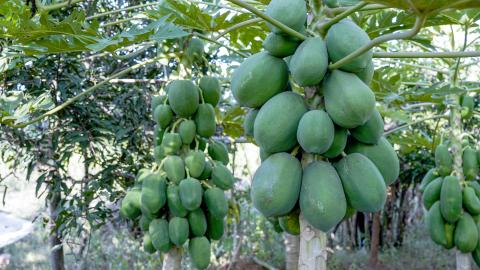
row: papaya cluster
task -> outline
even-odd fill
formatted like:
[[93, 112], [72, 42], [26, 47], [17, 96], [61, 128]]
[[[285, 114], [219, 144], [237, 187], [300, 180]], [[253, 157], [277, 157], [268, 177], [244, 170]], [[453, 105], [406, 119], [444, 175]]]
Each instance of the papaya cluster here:
[[144, 169], [139, 172], [134, 188], [128, 191], [121, 204], [120, 212], [126, 218], [138, 221], [143, 234], [144, 250], [149, 253], [160, 252], [167, 252], [175, 246], [180, 248], [187, 244], [192, 263], [196, 268], [203, 269], [207, 268], [210, 262], [210, 241], [220, 239], [224, 231], [224, 220], [228, 210], [228, 203], [224, 192], [234, 187], [234, 178], [227, 166], [229, 159], [226, 145], [212, 138], [216, 131], [215, 107], [219, 103], [220, 93], [220, 83], [215, 77], [201, 77], [198, 86], [189, 80], [174, 80], [166, 86], [166, 96], [152, 98], [153, 117], [157, 124], [155, 128], [155, 143], [154, 154], [156, 162], [152, 169]]
[[[368, 34], [350, 20], [344, 20], [331, 27], [325, 37], [309, 37], [302, 41], [283, 32], [273, 25], [268, 25], [271, 31], [263, 42], [264, 50], [247, 58], [232, 74], [231, 87], [234, 97], [241, 106], [250, 108], [245, 118], [244, 127], [247, 136], [252, 136], [260, 148], [262, 163], [254, 175], [251, 190], [253, 205], [276, 225], [291, 234], [299, 234], [299, 213], [318, 230], [327, 231], [356, 211], [372, 212], [381, 210], [386, 200], [387, 186], [396, 180], [399, 174], [399, 160], [392, 146], [384, 136], [384, 121], [375, 107], [375, 97], [369, 86], [374, 70], [371, 51], [353, 59], [339, 69], [328, 70], [329, 63], [338, 61], [370, 41]], [[305, 0], [272, 0], [266, 9], [266, 14], [293, 29], [305, 34], [307, 11]]]
[[452, 175], [453, 167], [454, 162], [447, 143], [442, 143], [437, 146], [435, 150], [435, 168], [430, 169], [424, 177], [420, 185], [420, 189], [423, 193], [422, 201], [424, 206], [428, 211], [426, 218], [426, 223], [432, 240], [437, 244], [442, 246], [447, 249], [455, 247], [463, 253], [471, 253], [476, 264], [480, 266], [480, 185], [477, 181], [478, 177], [480, 157], [480, 153], [469, 146], [465, 146], [462, 155], [462, 163], [463, 173], [465, 181], [461, 181], [458, 177]]

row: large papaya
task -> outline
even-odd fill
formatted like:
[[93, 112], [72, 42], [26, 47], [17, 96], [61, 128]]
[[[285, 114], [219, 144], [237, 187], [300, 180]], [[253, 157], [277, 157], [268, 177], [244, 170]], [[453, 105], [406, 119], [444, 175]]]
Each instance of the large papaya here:
[[301, 185], [302, 169], [299, 161], [294, 157], [287, 153], [278, 153], [272, 155], [262, 163], [255, 173], [252, 182], [251, 195], [254, 206], [266, 217], [285, 215], [291, 211], [295, 205], [298, 199]]
[[376, 144], [384, 134], [384, 122], [378, 110], [375, 110], [370, 118], [366, 123], [351, 130], [350, 131], [351, 135], [357, 140], [363, 143], [368, 144]]
[[171, 108], [178, 116], [187, 117], [193, 115], [196, 111], [198, 107], [199, 103], [199, 90], [197, 86], [193, 82], [189, 80], [173, 80], [166, 88], [168, 96], [168, 100]]
[[441, 190], [443, 181], [443, 178], [439, 177], [438, 177], [430, 183], [426, 187], [422, 197], [424, 207], [428, 210], [430, 209], [432, 205], [440, 199]]
[[179, 125], [178, 130], [178, 134], [180, 135], [182, 143], [188, 145], [190, 144], [194, 141], [196, 133], [196, 126], [194, 121], [192, 120], [183, 120]]
[[206, 235], [209, 239], [218, 240], [223, 236], [224, 232], [224, 230], [225, 222], [223, 217], [219, 218], [215, 217], [211, 213], [207, 212], [207, 230]]
[[121, 203], [120, 212], [120, 214], [124, 217], [132, 220], [137, 218], [137, 217], [141, 215], [141, 189], [136, 187], [135, 187], [130, 190], [126, 192], [126, 194]]
[[301, 119], [298, 125], [297, 132], [297, 139], [303, 150], [309, 153], [317, 154], [321, 154], [325, 152], [329, 149], [333, 142], [335, 133], [335, 128], [333, 123], [328, 115], [325, 111], [321, 110], [311, 110], [304, 114]]
[[243, 124], [244, 132], [246, 136], [253, 136], [254, 134], [254, 123], [259, 110], [257, 109], [250, 109], [246, 115], [245, 116]]
[[169, 222], [169, 237], [171, 242], [177, 246], [181, 247], [188, 239], [189, 235], [189, 223], [187, 219], [185, 218], [177, 217], [173, 217]]
[[288, 69], [287, 64], [283, 60], [270, 55], [264, 51], [253, 55], [247, 58], [233, 73], [231, 81], [231, 89], [235, 98], [240, 105], [253, 108], [257, 108], [261, 106], [275, 95], [285, 90], [288, 79]]
[[385, 137], [379, 139], [378, 144], [370, 145], [364, 144], [359, 142], [355, 142], [347, 146], [346, 153], [361, 153], [372, 161], [378, 169], [383, 177], [386, 185], [390, 185], [397, 179], [399, 175], [400, 165], [399, 160], [397, 154], [391, 145]]
[[438, 177], [436, 175], [437, 173], [435, 168], [432, 168], [426, 173], [422, 179], [422, 180], [420, 184], [419, 190], [422, 192], [424, 192], [425, 188], [429, 185], [428, 184]]
[[365, 68], [360, 71], [356, 73], [355, 73], [366, 85], [370, 85], [373, 79], [374, 73], [374, 64], [372, 60], [370, 60]]
[[207, 268], [210, 263], [211, 251], [210, 243], [206, 237], [196, 237], [191, 239], [190, 239], [188, 248], [191, 261], [192, 261], [193, 266], [199, 269], [203, 269]]
[[325, 76], [328, 66], [328, 55], [326, 46], [324, 41], [320, 36], [307, 39], [301, 43], [290, 60], [290, 64], [289, 67], [294, 81], [301, 86], [313, 86], [319, 84]]
[[477, 196], [474, 189], [469, 186], [465, 186], [463, 192], [463, 205], [464, 207], [470, 214], [475, 215], [479, 215], [480, 213], [480, 200]]
[[190, 231], [192, 235], [197, 236], [202, 236], [206, 233], [207, 227], [207, 222], [206, 217], [202, 209], [199, 208], [195, 210], [188, 213], [188, 222], [190, 226]]
[[197, 134], [203, 137], [208, 138], [214, 135], [216, 130], [215, 113], [215, 111], [212, 105], [208, 103], [204, 103], [206, 104], [200, 104], [194, 118], [195, 121]]
[[426, 219], [427, 226], [431, 239], [436, 243], [440, 245], [445, 246], [448, 244], [447, 237], [445, 229], [445, 223], [442, 217], [440, 207], [440, 202], [436, 201], [429, 210], [427, 214]]
[[199, 84], [203, 98], [205, 102], [210, 104], [214, 107], [217, 105], [220, 99], [221, 93], [221, 88], [219, 80], [217, 78], [209, 76], [205, 76], [200, 79]]
[[374, 113], [375, 105], [375, 97], [371, 89], [354, 74], [338, 70], [334, 70], [326, 79], [322, 87], [323, 92], [325, 99], [325, 104], [326, 110], [334, 122], [339, 126], [350, 129], [360, 126], [366, 123]]
[[156, 250], [163, 252], [167, 252], [171, 249], [171, 245], [169, 237], [169, 233], [168, 222], [164, 219], [155, 219], [150, 222], [149, 229], [149, 234], [151, 238], [153, 246], [154, 246]]
[[226, 190], [230, 189], [233, 187], [234, 183], [234, 178], [232, 174], [228, 169], [227, 167], [220, 163], [216, 163], [212, 170], [211, 177], [214, 184], [221, 189]]
[[283, 58], [294, 54], [300, 42], [296, 39], [288, 36], [274, 33], [269, 33], [263, 42], [263, 48], [271, 55], [279, 58]]
[[292, 235], [299, 235], [300, 233], [299, 213], [301, 213], [297, 210], [295, 210], [288, 214], [289, 215], [283, 216], [278, 218], [279, 224], [284, 232], [286, 232]]
[[184, 159], [185, 167], [188, 171], [191, 177], [196, 178], [200, 176], [204, 170], [206, 161], [205, 160], [206, 157], [204, 153], [205, 152], [192, 150], [193, 151], [188, 152]]
[[[333, 62], [337, 62], [370, 42], [370, 39], [366, 32], [352, 21], [347, 19], [344, 19], [330, 27], [326, 36], [326, 43], [329, 57]], [[351, 72], [358, 72], [367, 67], [373, 56], [373, 52], [371, 49], [366, 52], [344, 64], [340, 69]]]
[[173, 156], [168, 156], [164, 159], [163, 170], [164, 170], [166, 174], [168, 179], [172, 182], [178, 184], [181, 180], [185, 178], [185, 164], [182, 158], [178, 156], [175, 156], [171, 155]]
[[178, 186], [174, 185], [169, 185], [167, 189], [167, 202], [168, 208], [170, 212], [173, 216], [181, 217], [185, 217], [187, 215], [188, 211], [184, 208], [180, 198]]
[[334, 167], [329, 163], [321, 161], [316, 161], [309, 164], [303, 171], [302, 183], [299, 202], [301, 211], [305, 219], [314, 227], [325, 232], [329, 231], [341, 221], [345, 215], [347, 206], [345, 195], [341, 181]]
[[193, 178], [186, 178], [180, 182], [179, 187], [179, 193], [182, 204], [186, 210], [192, 211], [200, 207], [202, 200], [203, 190], [199, 181]]
[[225, 196], [224, 191], [216, 187], [215, 187], [208, 189], [204, 194], [204, 199], [205, 205], [206, 205], [209, 212], [214, 216], [218, 218], [222, 218], [226, 216], [227, 215], [228, 207], [228, 203]]
[[440, 202], [441, 212], [443, 217], [448, 223], [452, 224], [456, 222], [460, 217], [462, 213], [462, 190], [459, 182], [457, 178], [453, 176], [448, 176], [444, 178], [442, 185], [440, 197]]
[[466, 180], [473, 180], [478, 175], [479, 169], [477, 158], [477, 154], [476, 151], [469, 146], [468, 146], [464, 149], [462, 157], [463, 162], [462, 165], [463, 169], [463, 173], [465, 177]]
[[[305, 27], [307, 16], [307, 9], [305, 1], [301, 0], [272, 0], [268, 5], [265, 11], [267, 15], [279, 21], [289, 27], [297, 31], [301, 32]], [[282, 33], [282, 30], [271, 24], [267, 23], [268, 27], [275, 33]]]
[[342, 182], [346, 197], [351, 206], [359, 211], [366, 212], [374, 212], [382, 209], [386, 200], [386, 186], [382, 175], [373, 162], [365, 156], [359, 153], [351, 153], [343, 158], [334, 165]]
[[170, 107], [169, 105], [165, 105], [161, 104], [156, 107], [154, 111], [153, 116], [154, 119], [161, 128], [165, 129], [171, 122], [173, 118], [173, 112]]
[[213, 141], [209, 143], [208, 148], [208, 153], [210, 157], [214, 160], [219, 161], [223, 164], [226, 165], [229, 163], [229, 159], [227, 146], [223, 143], [218, 141]]
[[141, 198], [141, 204], [142, 210], [147, 211], [148, 215], [153, 215], [159, 211], [166, 203], [166, 181], [164, 177], [158, 173], [153, 173], [144, 178], [142, 185]]
[[455, 245], [460, 251], [464, 253], [468, 253], [474, 251], [477, 245], [479, 236], [477, 226], [471, 215], [466, 212], [464, 212], [459, 219], [456, 225], [456, 228], [454, 234], [454, 241]]
[[143, 240], [143, 245], [144, 251], [150, 253], [150, 254], [155, 252], [156, 251], [155, 247], [154, 247], [150, 236], [148, 232], [148, 231], [144, 233]]
[[341, 127], [335, 125], [335, 129], [334, 138], [332, 144], [328, 150], [324, 153], [321, 155], [327, 158], [334, 158], [340, 155], [344, 150], [346, 146], [347, 142], [348, 135], [347, 131], [348, 130]]
[[451, 155], [448, 150], [448, 146], [445, 144], [440, 144], [436, 147], [435, 152], [435, 163], [437, 168], [437, 172], [442, 176], [446, 176], [450, 174], [453, 168], [453, 160]]
[[173, 155], [177, 153], [180, 149], [182, 145], [181, 136], [177, 133], [164, 133], [161, 145], [163, 149], [164, 154], [169, 155]]
[[306, 104], [301, 96], [292, 92], [284, 92], [277, 95], [272, 98], [262, 106], [256, 118], [254, 125], [254, 137], [258, 145], [266, 151], [272, 153], [285, 151], [289, 150], [297, 144], [297, 128], [300, 120], [307, 111]]

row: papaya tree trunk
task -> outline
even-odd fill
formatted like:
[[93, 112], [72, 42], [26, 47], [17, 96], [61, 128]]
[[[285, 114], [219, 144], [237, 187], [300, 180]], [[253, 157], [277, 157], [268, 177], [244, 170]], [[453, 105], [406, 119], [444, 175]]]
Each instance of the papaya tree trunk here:
[[58, 234], [55, 223], [57, 219], [57, 213], [56, 211], [59, 205], [61, 197], [57, 192], [53, 191], [50, 195], [51, 197], [49, 201], [49, 214], [50, 218], [49, 225], [50, 234], [49, 239], [49, 243], [51, 251], [50, 252], [50, 263], [52, 270], [65, 270], [64, 257], [63, 245], [61, 235]]
[[370, 252], [369, 263], [370, 267], [375, 268], [377, 267], [379, 262], [378, 258], [380, 245], [380, 212], [375, 212], [374, 214], [373, 212], [372, 230], [371, 243], [370, 248]]
[[181, 264], [182, 254], [181, 249], [180, 249], [176, 247], [172, 247], [172, 248], [166, 255], [163, 262], [162, 270], [177, 270], [181, 269]]
[[298, 270], [299, 250], [299, 246], [300, 240], [299, 236], [293, 235], [284, 232], [285, 257], [285, 269], [288, 270]]

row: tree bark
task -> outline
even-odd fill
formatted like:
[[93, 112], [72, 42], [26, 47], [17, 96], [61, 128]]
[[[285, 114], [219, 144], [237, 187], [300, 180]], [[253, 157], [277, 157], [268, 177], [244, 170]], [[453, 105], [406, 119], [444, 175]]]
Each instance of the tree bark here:
[[456, 255], [456, 270], [471, 270], [470, 255], [470, 254], [461, 253], [461, 252], [457, 250]]
[[378, 259], [380, 243], [380, 212], [375, 212], [374, 214], [373, 212], [372, 230], [371, 243], [370, 250], [369, 265], [370, 267], [375, 269], [378, 265], [379, 261]]
[[300, 216], [300, 227], [301, 231], [300, 236], [300, 244], [299, 259], [298, 270], [326, 270], [327, 254], [327, 237], [325, 233], [312, 227], [303, 217], [302, 213]]
[[299, 248], [300, 240], [299, 236], [293, 235], [284, 232], [285, 257], [285, 269], [288, 270], [297, 270], [298, 268], [299, 252]]
[[60, 202], [61, 197], [57, 192], [53, 191], [51, 195], [51, 199], [49, 201], [49, 217], [50, 215], [49, 226], [50, 235], [49, 238], [49, 244], [51, 249], [50, 256], [50, 263], [52, 270], [65, 270], [64, 259], [64, 255], [62, 239], [58, 233], [55, 227], [55, 223], [57, 216], [56, 210]]
[[181, 264], [182, 254], [181, 249], [180, 249], [176, 247], [172, 247], [172, 248], [166, 255], [163, 262], [162, 270], [177, 270], [181, 269]]

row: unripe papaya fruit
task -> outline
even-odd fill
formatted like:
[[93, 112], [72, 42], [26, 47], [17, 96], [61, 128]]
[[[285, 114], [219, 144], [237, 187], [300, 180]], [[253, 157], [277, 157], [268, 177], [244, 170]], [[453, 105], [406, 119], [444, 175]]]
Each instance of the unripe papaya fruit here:
[[298, 125], [297, 132], [297, 139], [303, 150], [309, 153], [320, 154], [324, 153], [329, 149], [332, 144], [334, 139], [335, 129], [334, 125], [330, 118], [326, 112], [322, 110], [311, 110], [304, 114], [301, 119]]
[[153, 173], [147, 176], [143, 181], [141, 195], [141, 202], [142, 210], [146, 211], [150, 215], [154, 215], [165, 205], [166, 201], [166, 182], [164, 177], [158, 173]]
[[440, 198], [440, 204], [441, 212], [443, 217], [448, 223], [452, 224], [456, 222], [460, 217], [462, 213], [462, 190], [459, 182], [457, 178], [453, 176], [448, 176], [444, 178], [441, 191]]
[[146, 168], [141, 168], [137, 173], [135, 180], [135, 187], [141, 188], [143, 181], [145, 177], [152, 173], [152, 171], [151, 170]]
[[273, 33], [269, 33], [263, 42], [263, 48], [271, 55], [279, 58], [283, 58], [292, 55], [295, 51], [299, 44], [299, 42], [297, 39], [287, 36], [279, 34]]
[[189, 253], [193, 266], [199, 269], [203, 269], [207, 268], [210, 263], [211, 251], [210, 243], [206, 237], [196, 237], [189, 240]]
[[223, 164], [226, 165], [229, 163], [229, 159], [227, 147], [225, 144], [219, 141], [213, 141], [209, 143], [208, 148], [208, 153], [210, 157], [214, 160], [219, 161]]
[[162, 143], [161, 145], [165, 154], [168, 155], [172, 155], [177, 153], [181, 147], [182, 143], [180, 135], [177, 133], [165, 133], [163, 137]]
[[[265, 11], [266, 15], [267, 15], [279, 21], [289, 27], [297, 31], [301, 32], [305, 27], [307, 16], [307, 9], [305, 1], [301, 0], [272, 0], [268, 5]], [[283, 33], [280, 29], [274, 26], [267, 22], [267, 26], [275, 33]]]
[[472, 117], [474, 109], [475, 103], [473, 97], [472, 97], [467, 94], [463, 95], [462, 95], [460, 99], [461, 109], [461, 113], [462, 119], [469, 119]]
[[202, 92], [203, 100], [207, 103], [211, 104], [214, 108], [218, 103], [220, 99], [221, 93], [221, 88], [219, 80], [217, 78], [209, 76], [205, 76], [201, 78], [199, 82], [199, 86]]
[[170, 124], [173, 118], [173, 112], [170, 107], [169, 105], [165, 105], [161, 104], [156, 107], [153, 115], [154, 119], [161, 128], [164, 129]]
[[357, 140], [363, 143], [368, 144], [377, 144], [380, 139], [384, 133], [384, 122], [380, 113], [375, 109], [371, 117], [366, 123], [351, 130], [350, 131], [351, 135]]
[[426, 187], [422, 198], [424, 207], [428, 210], [430, 209], [432, 205], [440, 199], [441, 190], [443, 181], [443, 178], [439, 177], [438, 177], [430, 183]]
[[476, 151], [469, 146], [468, 146], [464, 149], [462, 157], [463, 162], [462, 165], [463, 169], [463, 173], [465, 177], [466, 180], [473, 180], [478, 174], [479, 170]]
[[222, 164], [217, 162], [213, 168], [212, 169], [211, 178], [212, 176], [212, 181], [215, 185], [221, 189], [226, 190], [230, 189], [233, 187], [234, 183], [234, 178], [230, 170]]
[[301, 185], [302, 169], [299, 161], [294, 157], [287, 153], [278, 153], [272, 155], [262, 163], [255, 173], [252, 182], [251, 195], [254, 206], [266, 217], [279, 216], [285, 215], [291, 211], [295, 205], [298, 199]]
[[300, 233], [299, 213], [301, 213], [297, 210], [290, 212], [288, 215], [284, 216], [278, 218], [279, 224], [283, 230], [284, 231], [292, 235], [299, 235]]
[[153, 95], [151, 98], [151, 111], [154, 112], [156, 107], [164, 102], [164, 96]]
[[442, 217], [440, 206], [440, 202], [436, 201], [429, 210], [426, 219], [427, 227], [429, 231], [430, 236], [433, 241], [439, 245], [446, 246], [448, 244], [446, 231], [445, 230], [445, 223]]
[[335, 129], [334, 138], [332, 144], [328, 150], [324, 153], [321, 155], [327, 158], [334, 158], [340, 155], [344, 150], [346, 146], [348, 136], [347, 129], [345, 129], [335, 125]]
[[187, 219], [185, 218], [177, 217], [173, 217], [169, 222], [169, 233], [170, 241], [177, 246], [180, 247], [188, 240], [189, 234], [189, 223]]
[[197, 130], [197, 134], [203, 137], [208, 138], [214, 135], [216, 130], [215, 113], [214, 109], [212, 105], [208, 103], [204, 103], [206, 104], [200, 104], [194, 118]]
[[452, 157], [449, 152], [448, 150], [448, 146], [445, 144], [440, 144], [436, 147], [435, 154], [435, 162], [437, 169], [438, 173], [442, 176], [446, 176], [450, 174], [452, 170], [453, 166], [453, 162]]
[[282, 227], [280, 226], [279, 222], [279, 218], [277, 217], [269, 217], [268, 219], [267, 217], [267, 221], [271, 224], [272, 224], [274, 231], [278, 233], [283, 233], [284, 231]]
[[211, 163], [209, 161], [205, 161], [205, 165], [204, 170], [203, 170], [201, 175], [198, 178], [198, 179], [203, 180], [209, 179], [210, 178], [212, 173], [212, 168], [213, 170]]
[[199, 90], [197, 86], [193, 82], [189, 80], [175, 80], [168, 85], [166, 89], [170, 106], [173, 111], [176, 114], [183, 117], [187, 117], [193, 115], [197, 110], [199, 103]]
[[471, 181], [467, 182], [468, 183], [466, 184], [470, 187], [474, 189], [476, 195], [480, 198], [480, 183], [479, 185], [478, 181]]
[[154, 247], [150, 236], [148, 232], [148, 231], [144, 233], [143, 240], [143, 245], [144, 251], [151, 254], [155, 252], [156, 251], [155, 247]]
[[218, 218], [212, 215], [211, 213], [207, 212], [207, 230], [206, 235], [209, 239], [216, 240], [220, 240], [224, 233], [224, 224], [225, 222], [223, 216], [222, 218]]
[[174, 216], [180, 217], [184, 217], [187, 215], [188, 211], [184, 208], [180, 198], [178, 186], [174, 185], [169, 185], [167, 189], [167, 201], [169, 212]]
[[[333, 62], [337, 62], [370, 42], [370, 39], [367, 33], [352, 21], [347, 19], [345, 19], [330, 27], [326, 36], [326, 43], [329, 57]], [[351, 72], [358, 72], [367, 67], [373, 56], [373, 52], [370, 48], [370, 50], [351, 60], [340, 68], [340, 69]]]
[[204, 43], [201, 39], [195, 38], [191, 38], [187, 46], [186, 51], [186, 55], [189, 60], [193, 62], [201, 62], [203, 61], [204, 49]]
[[164, 152], [164, 148], [161, 146], [156, 146], [154, 149], [154, 157], [156, 162], [159, 163], [163, 160], [166, 156]]
[[205, 157], [206, 159], [204, 152], [200, 151], [193, 151], [195, 150], [188, 152], [184, 159], [185, 163], [185, 166], [189, 173], [191, 177], [195, 178], [199, 177], [202, 173], [205, 167]]
[[164, 219], [154, 219], [150, 222], [149, 229], [149, 234], [151, 238], [153, 246], [154, 246], [156, 250], [163, 252], [167, 252], [171, 249], [171, 245], [169, 237], [169, 233], [168, 222]]
[[183, 144], [188, 145], [192, 143], [194, 141], [196, 133], [196, 126], [194, 121], [192, 120], [185, 120], [180, 123], [180, 124], [178, 128], [178, 133], [180, 136]]
[[294, 81], [301, 86], [313, 86], [319, 84], [325, 76], [328, 66], [328, 55], [326, 46], [324, 40], [320, 37], [312, 37], [314, 38], [309, 38], [302, 42], [295, 52], [290, 61], [289, 67]]
[[185, 178], [185, 165], [183, 160], [178, 156], [167, 156], [164, 161], [163, 168], [166, 174], [168, 179], [173, 183], [178, 184], [181, 180]]
[[347, 203], [341, 181], [334, 167], [329, 163], [321, 161], [314, 161], [307, 166], [303, 171], [302, 184], [299, 201], [302, 214], [309, 224], [322, 231], [327, 232], [335, 226], [342, 220], [346, 213]]
[[254, 134], [254, 123], [259, 110], [257, 109], [250, 109], [246, 115], [245, 116], [243, 124], [244, 131], [246, 136], [253, 136]]
[[139, 221], [139, 225], [141, 230], [144, 232], [148, 232], [149, 228], [149, 225], [152, 219], [152, 218], [147, 215], [142, 215]]
[[254, 137], [258, 145], [266, 151], [272, 153], [285, 151], [289, 150], [297, 144], [297, 128], [301, 118], [307, 111], [306, 104], [301, 96], [293, 92], [283, 92], [273, 97], [262, 106], [256, 118], [254, 126]]
[[437, 173], [435, 168], [433, 168], [429, 170], [422, 179], [421, 183], [419, 188], [420, 192], [424, 192], [426, 188], [429, 184], [431, 182], [435, 179], [437, 178]]
[[326, 110], [334, 122], [338, 125], [345, 128], [354, 128], [364, 124], [368, 121], [374, 112], [375, 106], [375, 96], [369, 87], [359, 79], [356, 75], [338, 70], [334, 70], [326, 79], [322, 89], [324, 94]]
[[203, 198], [209, 212], [214, 216], [218, 218], [222, 218], [226, 216], [228, 211], [228, 203], [225, 196], [224, 191], [216, 187], [215, 187], [208, 189], [204, 194], [204, 198]]
[[193, 236], [202, 236], [206, 233], [207, 227], [207, 222], [206, 217], [202, 209], [198, 208], [193, 211], [189, 212], [188, 217], [188, 222], [190, 226], [190, 231]]
[[192, 211], [200, 207], [202, 200], [203, 190], [199, 181], [193, 178], [186, 178], [180, 182], [179, 187], [179, 193], [182, 204], [187, 210]]
[[475, 193], [474, 189], [468, 186], [465, 186], [463, 192], [463, 205], [464, 207], [470, 214], [475, 215], [479, 215], [480, 213], [480, 200]]
[[335, 167], [342, 182], [346, 197], [351, 206], [359, 211], [366, 212], [374, 212], [382, 209], [386, 200], [386, 186], [382, 175], [375, 165], [370, 159], [363, 155], [358, 153], [351, 153], [335, 164]]
[[161, 128], [157, 125], [155, 125], [154, 130], [154, 142], [156, 146], [157, 146], [161, 145], [165, 131], [165, 130]]
[[466, 212], [464, 212], [459, 219], [456, 225], [456, 228], [454, 234], [454, 241], [455, 245], [460, 251], [464, 253], [468, 253], [474, 251], [477, 245], [478, 241], [478, 231], [477, 226], [471, 215]]
[[370, 85], [373, 79], [374, 73], [374, 65], [372, 60], [370, 60], [365, 68], [360, 71], [356, 73], [355, 73], [366, 85]]
[[454, 247], [455, 246], [454, 241], [454, 234], [456, 226], [453, 224], [445, 223], [445, 237], [447, 241], [446, 245], [443, 246], [447, 249], [450, 249]]
[[266, 151], [264, 150], [266, 149], [260, 148], [259, 151], [260, 158], [261, 162], [265, 161], [268, 157], [272, 155], [274, 153], [270, 153]]
[[121, 203], [120, 212], [121, 215], [125, 218], [131, 219], [131, 220], [135, 219], [139, 216], [141, 215], [141, 189], [135, 187], [130, 190], [126, 192], [126, 194]]
[[231, 81], [231, 89], [233, 94], [239, 105], [247, 107], [256, 108], [260, 107], [272, 97], [277, 94], [285, 90], [288, 79], [288, 69], [287, 65], [283, 60], [270, 55], [264, 51], [253, 55], [247, 58], [233, 73]]

